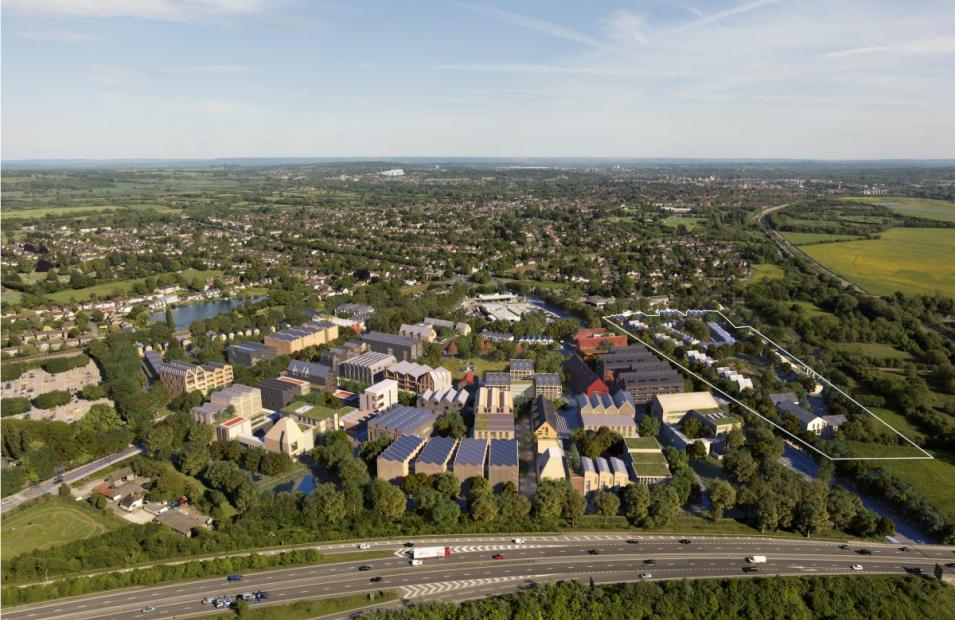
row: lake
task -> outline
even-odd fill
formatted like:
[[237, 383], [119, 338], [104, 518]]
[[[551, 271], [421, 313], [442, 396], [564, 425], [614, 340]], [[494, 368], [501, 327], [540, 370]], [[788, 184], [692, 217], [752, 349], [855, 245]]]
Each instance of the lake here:
[[[186, 329], [195, 321], [212, 317], [232, 310], [243, 305], [249, 299], [253, 302], [264, 300], [264, 295], [250, 298], [219, 300], [214, 300], [183, 305], [171, 309], [173, 319], [176, 330]], [[165, 321], [165, 310], [150, 314], [151, 321]]]

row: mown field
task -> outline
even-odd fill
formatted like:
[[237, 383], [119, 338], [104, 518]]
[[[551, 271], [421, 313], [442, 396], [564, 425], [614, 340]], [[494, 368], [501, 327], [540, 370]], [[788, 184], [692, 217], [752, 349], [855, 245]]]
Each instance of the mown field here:
[[663, 225], [674, 229], [678, 228], [681, 224], [685, 226], [688, 231], [691, 231], [701, 223], [705, 221], [705, 218], [687, 217], [674, 215], [663, 220]]
[[769, 263], [762, 263], [753, 265], [754, 273], [749, 282], [755, 283], [765, 280], [776, 280], [784, 278], [784, 272], [782, 268], [776, 265]]
[[108, 514], [101, 514], [76, 506], [69, 500], [65, 500], [58, 497], [52, 497], [41, 502], [3, 516], [1, 529], [2, 543], [0, 550], [4, 559], [23, 553], [94, 536], [120, 527], [124, 522]]
[[949, 296], [955, 296], [955, 278], [952, 273], [955, 262], [955, 229], [911, 228], [894, 228], [883, 232], [880, 239], [811, 245], [803, 248], [805, 253], [832, 271], [854, 282], [864, 289], [874, 294], [890, 295], [897, 291], [909, 294], [923, 294], [942, 293]]
[[807, 233], [784, 231], [779, 233], [788, 241], [794, 245], [799, 246], [821, 243], [848, 241], [860, 239], [860, 237], [847, 235], [842, 235], [819, 233]]
[[876, 197], [858, 196], [847, 198], [853, 201], [884, 206], [904, 215], [951, 222], [955, 222], [955, 204], [945, 201], [919, 198], [903, 197]]
[[177, 211], [177, 209], [157, 204], [133, 204], [129, 205], [94, 205], [90, 206], [80, 205], [65, 207], [43, 207], [26, 209], [4, 210], [3, 217], [12, 219], [23, 218], [40, 218], [48, 216], [82, 216], [91, 215], [105, 211], [150, 210], [162, 213]]
[[[88, 300], [93, 293], [99, 297], [111, 296], [116, 290], [125, 295], [136, 283], [146, 280], [144, 278], [139, 278], [105, 283], [79, 289], [66, 289], [45, 295], [47, 298], [57, 302], [65, 303], [74, 300], [79, 302]], [[190, 269], [179, 273], [187, 280], [220, 276], [223, 272], [219, 270], [201, 270]]]
[[904, 360], [911, 359], [911, 355], [907, 352], [899, 350], [889, 345], [880, 343], [858, 342], [851, 342], [849, 343], [836, 343], [835, 346], [839, 349], [851, 353], [877, 359], [897, 359]]

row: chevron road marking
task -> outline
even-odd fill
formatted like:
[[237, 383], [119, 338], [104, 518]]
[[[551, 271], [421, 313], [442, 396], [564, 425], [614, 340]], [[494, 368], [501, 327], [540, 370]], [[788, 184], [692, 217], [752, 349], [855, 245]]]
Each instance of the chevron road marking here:
[[[531, 576], [502, 576], [492, 578], [472, 579], [403, 586], [401, 589], [402, 597], [407, 599], [412, 598], [432, 596], [450, 591], [508, 582], [519, 581], [529, 579]], [[538, 579], [554, 575], [534, 575], [533, 578]]]

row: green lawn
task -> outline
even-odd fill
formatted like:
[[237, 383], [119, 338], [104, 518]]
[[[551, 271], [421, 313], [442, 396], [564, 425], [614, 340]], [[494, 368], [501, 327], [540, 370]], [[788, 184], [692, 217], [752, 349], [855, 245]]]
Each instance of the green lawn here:
[[500, 361], [491, 360], [479, 357], [473, 357], [468, 359], [452, 358], [443, 359], [441, 364], [451, 372], [453, 377], [457, 378], [463, 375], [464, 369], [468, 364], [474, 365], [476, 369], [475, 372], [479, 378], [483, 376], [485, 371], [504, 371], [507, 367], [509, 362], [504, 360]]
[[48, 207], [24, 209], [8, 210], [3, 213], [4, 218], [40, 218], [50, 215], [72, 215], [83, 216], [110, 210], [116, 211], [133, 210], [153, 210], [159, 212], [171, 212], [179, 210], [157, 204], [130, 204], [128, 205], [76, 205], [68, 207]]
[[861, 237], [843, 235], [816, 233], [806, 233], [785, 231], [781, 233], [784, 238], [794, 245], [798, 246], [815, 244], [824, 242], [847, 241], [859, 239]]
[[955, 222], [955, 203], [940, 200], [906, 197], [879, 197], [860, 196], [847, 198], [847, 200], [885, 206], [904, 215], [951, 222]]
[[662, 222], [665, 227], [676, 229], [681, 224], [685, 226], [688, 231], [692, 231], [700, 224], [706, 221], [706, 218], [694, 217], [686, 217], [675, 215], [667, 217]]
[[751, 284], [765, 280], [776, 280], [784, 278], [784, 272], [782, 268], [774, 264], [767, 263], [753, 264], [754, 273], [750, 280]]
[[882, 295], [890, 295], [897, 291], [909, 294], [925, 294], [940, 293], [955, 297], [955, 280], [952, 267], [955, 263], [955, 229], [911, 228], [894, 228], [883, 233], [879, 239], [813, 245], [802, 248], [805, 253], [829, 269], [854, 282], [871, 293]]
[[823, 310], [810, 301], [794, 301], [793, 304], [799, 306], [810, 317], [825, 315], [829, 315], [832, 314]]
[[834, 343], [837, 349], [854, 354], [877, 359], [892, 359], [907, 360], [911, 359], [911, 355], [907, 352], [898, 350], [890, 345], [880, 343], [858, 342], [851, 342], [847, 343]]
[[107, 513], [100, 513], [77, 506], [73, 500], [50, 497], [4, 515], [0, 529], [2, 536], [2, 544], [0, 548], [4, 560], [26, 552], [49, 547], [91, 537], [120, 527], [124, 522]]
[[[99, 298], [112, 296], [115, 290], [125, 295], [136, 283], [145, 281], [145, 277], [99, 284], [81, 289], [66, 289], [49, 294], [45, 297], [57, 302], [65, 303], [73, 299], [77, 301], [86, 301], [93, 293]], [[202, 270], [188, 269], [179, 273], [188, 281], [198, 277], [204, 278], [221, 276], [223, 272], [219, 270]]]

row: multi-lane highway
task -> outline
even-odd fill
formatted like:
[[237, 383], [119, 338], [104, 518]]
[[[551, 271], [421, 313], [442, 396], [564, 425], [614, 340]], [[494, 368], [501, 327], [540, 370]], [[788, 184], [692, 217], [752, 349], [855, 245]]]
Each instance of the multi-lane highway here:
[[[386, 557], [337, 563], [287, 568], [246, 574], [242, 582], [230, 583], [223, 577], [102, 593], [4, 610], [5, 620], [37, 620], [60, 617], [76, 620], [141, 618], [144, 606], [154, 607], [149, 618], [183, 617], [213, 611], [201, 601], [207, 597], [259, 590], [270, 592], [269, 604], [388, 589], [397, 591], [405, 601], [456, 600], [509, 592], [533, 584], [568, 579], [593, 580], [597, 583], [686, 578], [888, 573], [903, 574], [918, 569], [930, 576], [936, 563], [955, 563], [955, 547], [922, 545], [903, 551], [899, 546], [876, 544], [850, 544], [842, 548], [839, 543], [807, 540], [744, 538], [694, 538], [686, 545], [678, 537], [658, 536], [627, 537], [621, 534], [572, 534], [561, 536], [527, 536], [525, 544], [515, 544], [508, 538], [454, 539], [452, 557], [426, 560], [423, 566], [411, 567], [401, 540], [371, 542], [372, 551], [388, 552]], [[752, 568], [744, 559], [750, 555], [766, 555], [769, 561]], [[371, 566], [369, 571], [358, 570], [361, 565]], [[851, 568], [861, 564], [862, 571]], [[492, 559], [500, 553], [504, 559]]]

